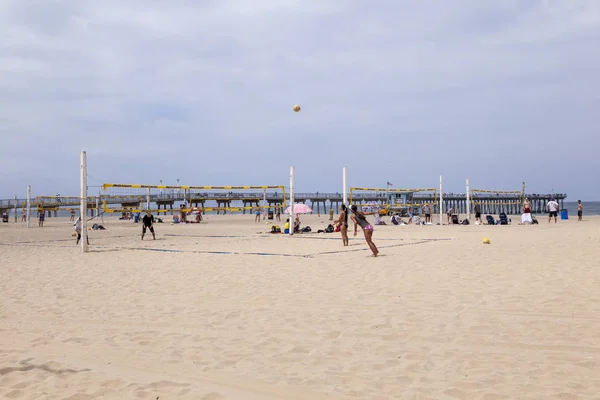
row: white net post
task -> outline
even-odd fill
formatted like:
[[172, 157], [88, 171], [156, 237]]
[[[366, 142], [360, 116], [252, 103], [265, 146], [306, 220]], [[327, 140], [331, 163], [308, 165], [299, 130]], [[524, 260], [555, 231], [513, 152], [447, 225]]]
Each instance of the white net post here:
[[98, 218], [100, 215], [100, 197], [99, 193], [96, 197], [96, 217]]
[[470, 222], [471, 217], [471, 213], [470, 198], [469, 179], [466, 179], [466, 206], [467, 220], [469, 220]]
[[[146, 210], [150, 210], [150, 204], [151, 192], [150, 188], [147, 188], [146, 201]], [[185, 198], [185, 195], [184, 196]]]
[[102, 209], [102, 213], [100, 210], [101, 198], [101, 191], [99, 191], [97, 197], [97, 210], [99, 214], [101, 217], [101, 222], [104, 223], [103, 219], [103, 215], [104, 213]]
[[348, 206], [347, 199], [347, 171], [346, 167], [343, 167], [342, 175], [343, 197], [343, 204], [347, 206]]
[[81, 152], [80, 167], [80, 214], [81, 222], [80, 220], [81, 228], [81, 249], [82, 253], [86, 253], [88, 251], [87, 238], [87, 164], [86, 151]]
[[290, 212], [289, 235], [291, 236], [293, 235], [294, 227], [294, 166], [290, 167]]
[[442, 179], [442, 175], [440, 175], [440, 185], [439, 204], [439, 216], [440, 222], [439, 220], [440, 225], [443, 225], [443, 192]]
[[27, 228], [30, 228], [31, 224], [31, 186], [29, 186], [31, 185], [27, 186], [27, 195], [26, 214], [26, 218]]

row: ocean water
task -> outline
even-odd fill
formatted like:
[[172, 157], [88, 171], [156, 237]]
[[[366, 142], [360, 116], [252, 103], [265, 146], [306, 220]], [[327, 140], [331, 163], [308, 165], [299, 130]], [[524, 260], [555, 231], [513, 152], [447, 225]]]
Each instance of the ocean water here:
[[[582, 201], [583, 207], [583, 216], [590, 215], [600, 215], [600, 202], [596, 201], [590, 202], [586, 202]], [[564, 206], [568, 211], [569, 217], [577, 217], [577, 202], [564, 202]]]

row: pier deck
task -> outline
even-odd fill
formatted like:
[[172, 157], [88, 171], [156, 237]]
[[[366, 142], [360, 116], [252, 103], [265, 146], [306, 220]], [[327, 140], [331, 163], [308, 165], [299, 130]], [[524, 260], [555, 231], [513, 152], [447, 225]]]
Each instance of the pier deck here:
[[[284, 203], [283, 193], [275, 191], [264, 193], [260, 192], [250, 193], [228, 192], [193, 192], [185, 194], [177, 191], [171, 193], [153, 194], [149, 196], [150, 203], [156, 204], [160, 207], [176, 209], [187, 200], [191, 205], [204, 206], [209, 202], [217, 203], [222, 207], [228, 207], [233, 202], [240, 202], [246, 205], [261, 205], [265, 195], [268, 207], [274, 207]], [[521, 213], [521, 196], [516, 194], [506, 195], [484, 194], [479, 193], [471, 196], [471, 214], [475, 203], [480, 203], [483, 214], [497, 214], [502, 211], [513, 215]], [[313, 209], [315, 213], [326, 213], [332, 209], [337, 213], [343, 201], [342, 193], [336, 192], [327, 193], [317, 192], [313, 193], [296, 193], [294, 197], [296, 203], [309, 203]], [[58, 198], [39, 196], [44, 199], [39, 204], [32, 198], [30, 207], [52, 211], [69, 208], [76, 208], [80, 206], [79, 197], [64, 197]], [[554, 196], [563, 209], [567, 194], [525, 194], [531, 200], [533, 213], [546, 213], [546, 203]], [[108, 197], [99, 197], [100, 208], [104, 200], [109, 205], [120, 205], [124, 207], [136, 207], [145, 205], [148, 200], [147, 196], [134, 195], [130, 196]], [[443, 197], [443, 212], [452, 208], [461, 213], [467, 213], [466, 194], [445, 193]], [[375, 192], [364, 194], [353, 194], [353, 204], [362, 205], [372, 203], [387, 204], [387, 192]], [[9, 213], [16, 209], [23, 209], [26, 204], [26, 199], [5, 199], [0, 201], [0, 213]], [[421, 205], [427, 203], [432, 205], [435, 213], [439, 212], [438, 207], [439, 198], [434, 198], [432, 194], [425, 194], [415, 193], [413, 197], [413, 204]], [[97, 197], [91, 195], [88, 199], [88, 208], [93, 211], [96, 207]], [[289, 203], [289, 194], [286, 194], [286, 204]]]

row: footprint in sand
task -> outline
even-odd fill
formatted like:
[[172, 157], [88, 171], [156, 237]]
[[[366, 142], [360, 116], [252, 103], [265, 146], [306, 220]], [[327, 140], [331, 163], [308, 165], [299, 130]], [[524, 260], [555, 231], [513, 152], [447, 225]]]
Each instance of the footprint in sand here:
[[200, 400], [225, 400], [226, 398], [220, 394], [215, 392], [211, 393], [209, 393], [200, 398]]
[[452, 398], [454, 398], [462, 400], [466, 400], [470, 398], [464, 391], [454, 388], [446, 390], [443, 393], [448, 396]]
[[338, 338], [341, 334], [341, 332], [339, 331], [332, 331], [325, 334], [325, 337], [329, 339], [333, 339]]
[[24, 393], [22, 390], [14, 390], [5, 394], [6, 398], [13, 399], [23, 398]]

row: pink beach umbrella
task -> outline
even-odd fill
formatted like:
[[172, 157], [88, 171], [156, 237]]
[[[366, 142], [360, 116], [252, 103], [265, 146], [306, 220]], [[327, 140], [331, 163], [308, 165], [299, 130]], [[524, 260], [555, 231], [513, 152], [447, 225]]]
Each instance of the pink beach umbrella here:
[[[296, 214], [302, 214], [311, 213], [313, 212], [311, 208], [305, 204], [301, 203], [296, 203], [293, 210], [295, 215]], [[290, 214], [291, 208], [291, 206], [288, 206], [285, 211], [286, 214]]]

